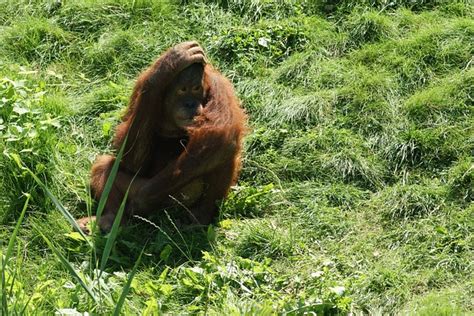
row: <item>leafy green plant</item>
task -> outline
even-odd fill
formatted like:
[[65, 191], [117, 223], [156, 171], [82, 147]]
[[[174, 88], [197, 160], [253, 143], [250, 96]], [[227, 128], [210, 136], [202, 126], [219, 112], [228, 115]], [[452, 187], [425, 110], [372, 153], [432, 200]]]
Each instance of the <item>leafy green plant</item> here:
[[262, 215], [268, 213], [271, 208], [272, 198], [276, 193], [277, 191], [272, 183], [258, 187], [247, 187], [239, 186], [234, 188], [229, 196], [225, 201], [221, 208], [221, 212], [224, 217], [252, 217]]
[[215, 50], [210, 52], [219, 55], [221, 59], [228, 63], [238, 60], [240, 65], [246, 68], [241, 70], [249, 74], [253, 72], [251, 64], [259, 61], [265, 65], [270, 65], [274, 63], [278, 63], [293, 53], [303, 49], [307, 41], [307, 37], [303, 28], [295, 21], [290, 20], [285, 23], [274, 24], [261, 22], [258, 27], [254, 27], [250, 29], [244, 28], [237, 28], [229, 30], [219, 38]]
[[[49, 170], [51, 165], [50, 152], [57, 140], [56, 132], [62, 125], [59, 116], [41, 110], [44, 103], [44, 86], [40, 85], [34, 88], [23, 80], [15, 81], [5, 77], [0, 82], [0, 145], [4, 158], [0, 160], [0, 164], [5, 171], [1, 176], [2, 182], [0, 187], [5, 188], [8, 210], [4, 210], [9, 217], [19, 206], [17, 196], [18, 192], [28, 192], [36, 197], [34, 180], [24, 172], [19, 172], [14, 161], [8, 158], [13, 154], [20, 155], [27, 166], [43, 177], [50, 177]], [[33, 204], [42, 204], [39, 200]]]

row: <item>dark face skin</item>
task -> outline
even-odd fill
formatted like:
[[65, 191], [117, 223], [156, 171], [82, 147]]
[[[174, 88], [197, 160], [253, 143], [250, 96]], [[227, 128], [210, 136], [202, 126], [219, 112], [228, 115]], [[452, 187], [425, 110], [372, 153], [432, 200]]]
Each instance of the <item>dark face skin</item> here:
[[172, 132], [182, 131], [193, 123], [195, 117], [199, 115], [203, 108], [205, 97], [205, 92], [203, 86], [203, 82], [204, 66], [201, 64], [193, 64], [181, 72], [170, 86], [164, 101], [166, 116], [169, 120], [165, 126], [163, 126], [165, 133], [174, 133]]

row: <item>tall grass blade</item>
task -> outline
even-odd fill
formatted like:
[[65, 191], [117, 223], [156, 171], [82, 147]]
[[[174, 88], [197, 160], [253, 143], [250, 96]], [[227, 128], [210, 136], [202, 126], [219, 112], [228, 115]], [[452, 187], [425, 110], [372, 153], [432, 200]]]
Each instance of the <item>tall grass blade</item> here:
[[96, 225], [98, 224], [103, 211], [105, 207], [106, 202], [109, 195], [117, 173], [123, 154], [128, 137], [128, 133], [117, 155], [109, 175], [105, 185], [100, 199], [98, 205], [96, 213]]
[[[110, 232], [107, 238], [107, 241], [105, 245], [101, 260], [99, 278], [104, 269], [109, 258], [111, 251], [116, 239], [121, 221], [125, 208], [130, 186], [129, 187], [125, 194], [118, 211], [115, 218]], [[133, 183], [133, 178], [132, 181]]]
[[[31, 195], [26, 193], [25, 192], [26, 200], [14, 230], [10, 238], [5, 256], [2, 259], [2, 265], [1, 286], [2, 286], [1, 290], [2, 300], [1, 298], [2, 304], [2, 310], [3, 314], [8, 315], [7, 299], [7, 295], [5, 287], [6, 285], [6, 279], [5, 270], [8, 264], [13, 248], [20, 227], [24, 218], [25, 213], [31, 197]], [[13, 279], [12, 284], [13, 288], [14, 281]]]
[[46, 236], [36, 227], [34, 227], [35, 229], [48, 245], [49, 247], [58, 258], [63, 265], [74, 278], [75, 278], [88, 294], [94, 301], [95, 303], [99, 303], [98, 299], [96, 297], [89, 287], [87, 286], [85, 282], [79, 275], [71, 264], [60, 252]]
[[[192, 261], [192, 258], [182, 249], [168, 233], [159, 226], [154, 223], [151, 221], [138, 215], [134, 215], [134, 217], [139, 219], [151, 225], [162, 233], [174, 246], [178, 249], [180, 253], [190, 261]], [[167, 215], [171, 223], [172, 221], [172, 220], [167, 212], [165, 212]]]
[[121, 295], [115, 307], [113, 315], [116, 316], [120, 315], [120, 312], [125, 301], [125, 299], [129, 292], [132, 281], [136, 273], [138, 267], [141, 261], [142, 256], [144, 252], [146, 245], [145, 245], [140, 254], [128, 278], [126, 283], [123, 288], [122, 291]]
[[5, 271], [4, 267], [6, 266], [3, 255], [0, 258], [1, 259], [2, 269], [2, 275], [1, 286], [2, 286], [1, 290], [2, 300], [1, 298], [2, 306], [2, 314], [7, 315], [8, 315], [7, 300], [7, 299], [5, 291], [6, 281]]
[[27, 308], [30, 302], [33, 297], [32, 294], [28, 299], [27, 301], [20, 312], [19, 315], [25, 315], [26, 308]]
[[19, 156], [15, 154], [11, 154], [11, 156], [20, 168], [27, 171], [34, 179], [37, 183], [45, 192], [47, 196], [51, 199], [53, 203], [56, 207], [68, 221], [89, 245], [92, 246], [92, 244], [85, 234], [81, 229], [70, 212], [66, 210], [62, 204], [59, 201], [51, 192], [46, 186], [29, 168], [24, 165]]
[[10, 238], [5, 257], [5, 264], [6, 264], [10, 257], [13, 250], [13, 247], [20, 227], [27, 209], [31, 195], [29, 194], [23, 194], [26, 196], [26, 200], [23, 207], [22, 211], [16, 225], [14, 230]]

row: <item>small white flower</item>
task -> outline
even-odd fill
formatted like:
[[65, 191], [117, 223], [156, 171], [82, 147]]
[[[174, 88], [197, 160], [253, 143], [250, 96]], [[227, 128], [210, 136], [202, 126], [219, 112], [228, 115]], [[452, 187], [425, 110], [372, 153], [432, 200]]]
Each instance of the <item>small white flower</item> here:
[[345, 292], [345, 287], [341, 286], [335, 286], [337, 287], [333, 287], [329, 288], [330, 291], [340, 296]]
[[259, 45], [264, 47], [268, 47], [268, 42], [270, 42], [270, 39], [269, 39], [262, 37], [258, 39], [258, 43]]
[[55, 312], [55, 315], [68, 316], [89, 316], [89, 313], [87, 312], [82, 313], [78, 311], [74, 308], [63, 308], [65, 309], [60, 309]]
[[311, 276], [313, 278], [320, 278], [323, 274], [324, 276], [324, 272], [322, 271], [318, 271], [311, 273], [310, 277]]

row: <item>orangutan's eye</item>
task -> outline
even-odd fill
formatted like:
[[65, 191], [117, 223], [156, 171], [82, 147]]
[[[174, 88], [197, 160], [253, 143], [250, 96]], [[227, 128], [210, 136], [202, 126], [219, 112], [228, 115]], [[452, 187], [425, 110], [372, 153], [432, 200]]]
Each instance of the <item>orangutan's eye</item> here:
[[192, 92], [199, 92], [201, 90], [201, 86], [199, 85], [194, 86], [192, 88]]
[[187, 89], [185, 89], [187, 88], [183, 86], [183, 87], [178, 88], [177, 93], [180, 94], [185, 94]]

